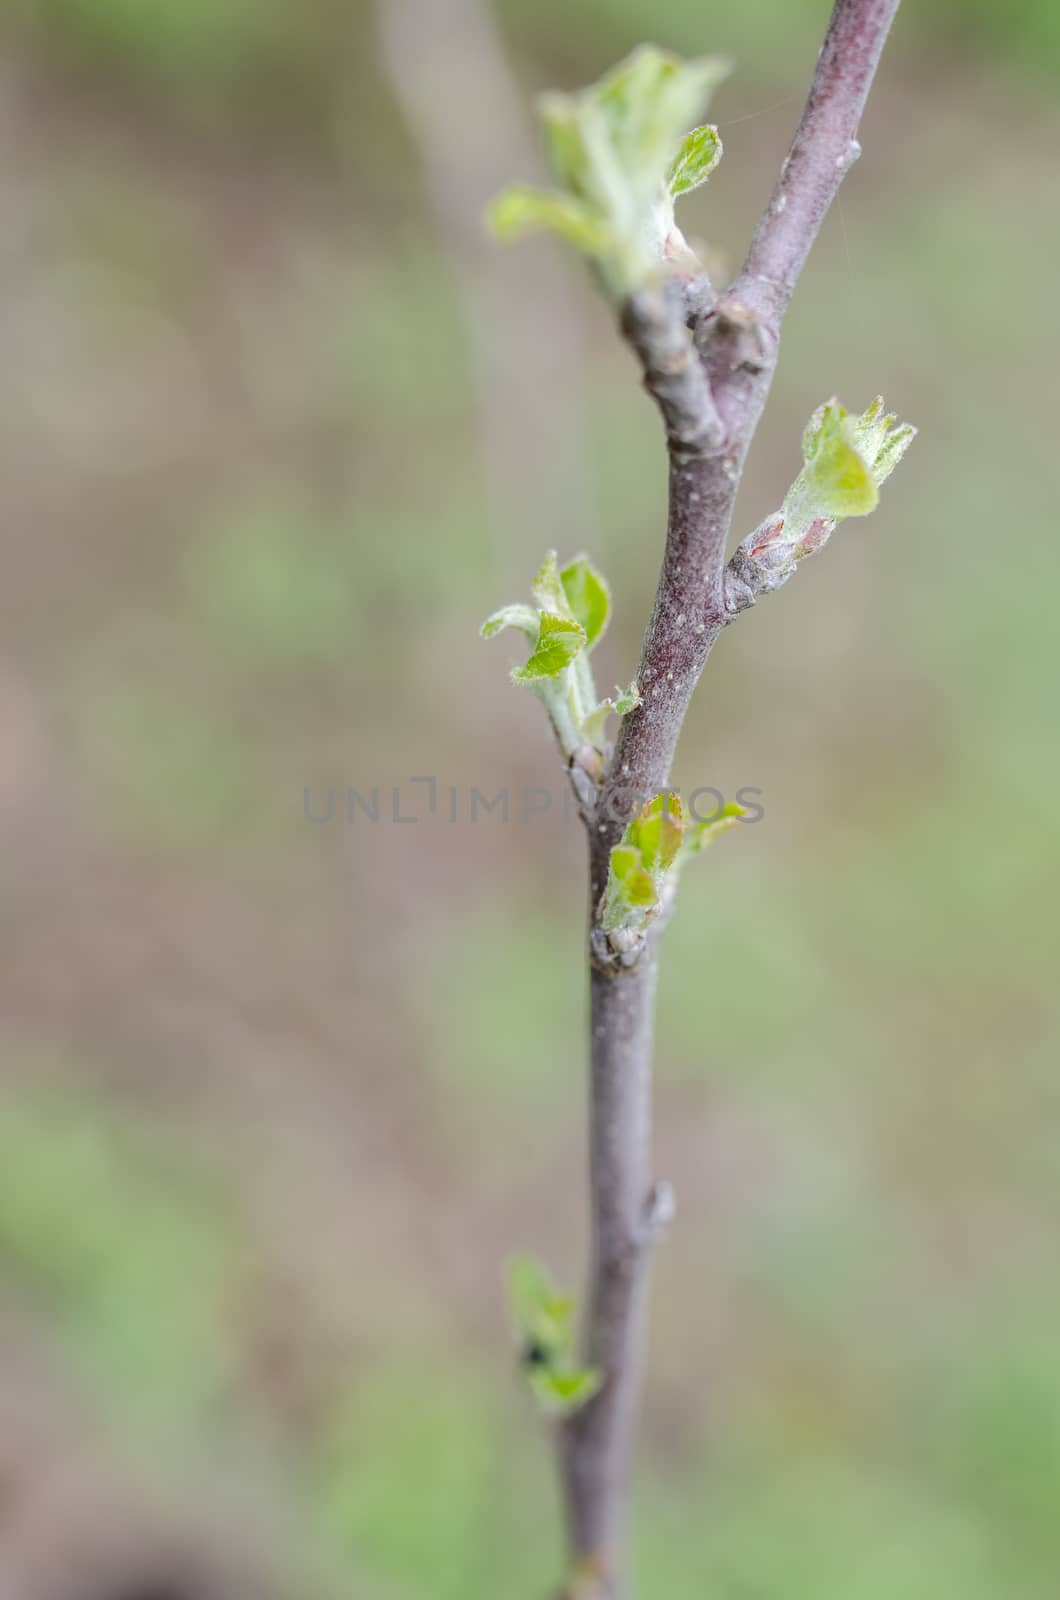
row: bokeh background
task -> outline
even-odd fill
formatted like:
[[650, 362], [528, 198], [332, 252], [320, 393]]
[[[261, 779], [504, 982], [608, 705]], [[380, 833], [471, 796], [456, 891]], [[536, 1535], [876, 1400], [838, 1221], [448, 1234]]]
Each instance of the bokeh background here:
[[[482, 236], [480, 206], [504, 179], [539, 175], [533, 92], [588, 81], [641, 39], [737, 61], [713, 108], [727, 155], [686, 225], [733, 271], [796, 122], [826, 18], [826, 0], [498, 0], [30, 0], [6, 0], [0, 11], [0, 615], [0, 1592], [6, 1600], [189, 1600], [266, 1595], [402, 1600], [544, 1596], [561, 1562], [549, 1456], [517, 1374], [500, 1285], [505, 1257], [529, 1249], [574, 1286], [584, 1270], [582, 856], [537, 704], [506, 684], [507, 643], [480, 644], [478, 620], [524, 590], [545, 548], [589, 549], [612, 579], [618, 615], [597, 657], [605, 686], [632, 676], [661, 546], [665, 473], [656, 416], [579, 267], [548, 243], [501, 253]], [[1051, 0], [907, 2], [863, 125], [864, 154], [830, 217], [790, 313], [775, 391], [740, 499], [740, 535], [781, 500], [809, 411], [833, 391], [860, 409], [877, 391], [923, 431], [873, 520], [845, 525], [824, 556], [722, 639], [689, 718], [677, 779], [764, 792], [765, 821], [726, 839], [690, 876], [665, 945], [659, 1028], [657, 1170], [676, 1185], [680, 1219], [658, 1260], [634, 1537], [643, 1595], [665, 1600], [1050, 1600], [1060, 1571], [1060, 1003], [1057, 990], [1057, 308], [1060, 13]], [[470, 790], [507, 787], [513, 811], [468, 820]], [[554, 810], [521, 826], [520, 786], [552, 783]], [[345, 815], [345, 793], [379, 786], [381, 820]]]

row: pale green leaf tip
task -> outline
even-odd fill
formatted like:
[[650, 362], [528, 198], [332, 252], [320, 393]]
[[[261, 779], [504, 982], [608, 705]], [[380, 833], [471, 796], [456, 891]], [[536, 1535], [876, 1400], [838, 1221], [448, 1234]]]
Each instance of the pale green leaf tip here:
[[568, 1416], [582, 1407], [599, 1391], [602, 1383], [602, 1376], [598, 1370], [590, 1368], [572, 1371], [557, 1371], [541, 1368], [532, 1370], [530, 1377], [531, 1387], [538, 1402], [544, 1411], [553, 1416]]
[[514, 185], [505, 188], [487, 204], [483, 216], [487, 230], [500, 242], [509, 242], [520, 237], [524, 229], [525, 214], [520, 199], [526, 190]]
[[515, 627], [523, 631], [529, 639], [535, 639], [538, 631], [538, 617], [534, 608], [521, 604], [514, 604], [501, 608], [487, 617], [480, 627], [480, 638], [490, 639], [509, 627]]
[[558, 576], [567, 603], [576, 619], [585, 630], [588, 647], [592, 649], [605, 632], [610, 618], [611, 604], [610, 588], [603, 576], [592, 564], [586, 554], [579, 554], [566, 564]]
[[571, 608], [559, 569], [557, 552], [553, 549], [547, 552], [545, 558], [532, 583], [532, 592], [538, 605], [558, 616], [575, 620], [575, 614]]
[[606, 223], [594, 214], [588, 206], [574, 195], [514, 184], [502, 191], [487, 207], [485, 217], [487, 228], [500, 243], [512, 243], [536, 232], [552, 232], [585, 253], [595, 255], [609, 248], [610, 236]]
[[692, 130], [683, 140], [672, 165], [668, 182], [670, 193], [676, 198], [693, 191], [707, 181], [717, 166], [723, 154], [723, 146], [717, 127], [707, 124]]
[[722, 834], [741, 824], [750, 811], [738, 802], [726, 802], [716, 814], [698, 823], [692, 823], [687, 831], [683, 846], [683, 854], [696, 854], [709, 847]]
[[520, 1255], [510, 1259], [506, 1265], [505, 1275], [509, 1302], [514, 1317], [520, 1328], [524, 1328], [524, 1318], [538, 1313], [541, 1307], [554, 1299], [556, 1294], [554, 1285], [547, 1271], [537, 1259], [528, 1255]]

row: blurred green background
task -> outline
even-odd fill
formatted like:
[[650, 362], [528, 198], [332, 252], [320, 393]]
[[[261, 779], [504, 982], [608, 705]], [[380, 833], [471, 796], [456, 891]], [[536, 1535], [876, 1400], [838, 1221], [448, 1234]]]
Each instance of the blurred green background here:
[[[0, 11], [0, 495], [3, 499], [0, 796], [0, 1591], [16, 1600], [181, 1600], [249, 1594], [455, 1600], [546, 1595], [561, 1560], [548, 1454], [519, 1383], [499, 1287], [505, 1257], [530, 1249], [573, 1285], [583, 1272], [582, 844], [568, 820], [539, 707], [507, 686], [505, 649], [476, 639], [480, 617], [523, 591], [545, 548], [589, 549], [613, 580], [618, 618], [599, 653], [604, 685], [631, 678], [659, 557], [666, 486], [659, 431], [628, 356], [575, 265], [548, 244], [499, 253], [479, 231], [480, 205], [505, 178], [537, 176], [532, 93], [592, 78], [641, 39], [737, 60], [714, 105], [727, 157], [689, 212], [714, 261], [734, 271], [796, 121], [827, 15], [825, 1], [501, 0], [156, 0], [6, 0]], [[665, 1600], [1048, 1600], [1060, 1570], [1060, 1202], [1056, 663], [1056, 295], [1060, 10], [1050, 0], [906, 2], [863, 127], [864, 154], [829, 219], [790, 313], [776, 386], [740, 499], [740, 535], [777, 504], [797, 467], [801, 425], [831, 392], [860, 409], [877, 392], [923, 431], [872, 521], [845, 525], [823, 557], [722, 639], [689, 719], [677, 780], [764, 790], [765, 822], [726, 840], [689, 879], [665, 944], [659, 1030], [657, 1170], [677, 1186], [680, 1218], [658, 1261], [634, 1539], [642, 1595]], [[556, 806], [530, 824], [467, 816], [469, 791], [552, 783]], [[380, 786], [382, 820], [345, 819], [342, 795]], [[388, 821], [396, 784], [416, 825]]]

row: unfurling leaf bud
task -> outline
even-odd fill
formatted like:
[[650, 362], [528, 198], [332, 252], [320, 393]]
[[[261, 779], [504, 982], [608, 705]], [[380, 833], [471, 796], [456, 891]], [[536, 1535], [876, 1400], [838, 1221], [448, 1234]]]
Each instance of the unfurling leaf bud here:
[[794, 572], [798, 563], [821, 549], [842, 518], [869, 514], [878, 505], [880, 488], [915, 437], [916, 429], [884, 411], [884, 401], [878, 396], [861, 416], [851, 416], [835, 398], [816, 409], [803, 434], [804, 467], [788, 492], [781, 510], [768, 517], [740, 544], [726, 571], [726, 606], [732, 615], [754, 603], [759, 594], [778, 589]]
[[512, 669], [512, 682], [532, 688], [546, 706], [558, 740], [569, 762], [578, 759], [586, 772], [591, 766], [584, 759], [585, 752], [596, 753], [594, 764], [598, 768], [605, 745], [604, 730], [609, 714], [625, 715], [640, 702], [636, 684], [625, 691], [616, 690], [615, 698], [598, 701], [588, 655], [605, 632], [610, 616], [610, 592], [606, 581], [584, 555], [578, 555], [560, 569], [555, 551], [549, 551], [532, 584], [535, 605], [515, 604], [501, 608], [482, 623], [481, 636], [487, 639], [510, 627], [522, 632], [532, 646], [528, 660]]
[[611, 851], [608, 878], [598, 911], [598, 926], [612, 955], [629, 965], [635, 959], [646, 929], [672, 899], [680, 870], [688, 858], [708, 847], [722, 833], [739, 823], [748, 814], [743, 806], [735, 802], [724, 804], [716, 814], [698, 823], [685, 815], [679, 795], [674, 791], [661, 792], [629, 821], [621, 840]]
[[685, 132], [729, 69], [727, 61], [710, 57], [687, 61], [649, 45], [635, 51], [597, 83], [575, 94], [548, 93], [540, 101], [550, 161], [561, 191], [545, 191], [518, 185], [504, 191], [491, 205], [487, 218], [498, 237], [509, 240], [540, 229], [555, 232], [592, 259], [609, 294], [617, 300], [657, 278], [667, 261], [688, 265], [696, 263], [674, 223], [673, 199], [704, 183], [722, 155], [717, 129], [707, 125]]

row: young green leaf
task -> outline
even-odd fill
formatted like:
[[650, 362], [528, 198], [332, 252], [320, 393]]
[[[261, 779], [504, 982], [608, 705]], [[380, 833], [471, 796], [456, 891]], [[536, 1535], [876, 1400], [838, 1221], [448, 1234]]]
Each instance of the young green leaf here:
[[688, 61], [652, 46], [642, 46], [608, 73], [595, 89], [595, 96], [606, 117], [613, 147], [632, 188], [651, 201], [659, 184], [666, 179], [683, 134], [712, 91], [728, 74], [730, 64], [719, 58], [704, 58]]
[[558, 1371], [535, 1367], [530, 1373], [530, 1384], [536, 1399], [546, 1413], [555, 1416], [567, 1416], [581, 1407], [599, 1390], [602, 1380], [601, 1374], [595, 1369], [580, 1369], [568, 1371]]
[[512, 604], [498, 610], [484, 621], [480, 629], [480, 636], [485, 639], [491, 638], [505, 629], [513, 627], [522, 630], [527, 638], [532, 641], [536, 639], [538, 632], [538, 612], [528, 605]]
[[563, 591], [571, 611], [585, 631], [588, 648], [592, 648], [606, 630], [610, 613], [610, 592], [605, 580], [584, 555], [579, 555], [565, 566], [559, 576]]
[[598, 207], [599, 203], [591, 188], [589, 177], [588, 145], [593, 142], [591, 130], [587, 133], [585, 123], [590, 120], [586, 95], [547, 92], [538, 97], [538, 111], [544, 127], [547, 153], [552, 172], [565, 189]]
[[606, 933], [637, 932], [647, 925], [659, 908], [664, 881], [681, 848], [685, 825], [680, 799], [676, 792], [664, 792], [644, 806], [627, 824], [620, 843], [611, 850], [608, 878], [600, 906], [599, 922]]
[[634, 682], [625, 690], [621, 690], [616, 687], [616, 697], [608, 703], [612, 711], [620, 717], [626, 715], [640, 705], [641, 697], [638, 685]]
[[509, 1306], [515, 1330], [520, 1339], [546, 1351], [550, 1362], [568, 1353], [573, 1343], [573, 1299], [559, 1293], [545, 1269], [532, 1257], [520, 1257], [511, 1262], [508, 1269], [508, 1290]]
[[847, 516], [869, 514], [879, 502], [879, 489], [911, 443], [916, 430], [908, 425], [898, 425], [896, 416], [883, 414], [883, 399], [878, 396], [861, 416], [851, 416], [835, 398], [818, 408], [806, 428], [803, 439], [804, 469], [789, 491], [783, 510], [789, 534], [802, 532], [815, 519], [839, 520]]
[[613, 847], [610, 858], [608, 878], [598, 911], [598, 922], [606, 934], [613, 935], [622, 932], [639, 932], [656, 912], [659, 902], [659, 886], [656, 875], [649, 872], [644, 865], [640, 850], [634, 846], [621, 844]]
[[532, 582], [532, 591], [537, 604], [543, 609], [557, 615], [580, 621], [570, 605], [560, 573], [556, 550], [549, 550], [542, 565]]
[[523, 1257], [511, 1262], [508, 1271], [508, 1299], [514, 1330], [520, 1346], [522, 1360], [532, 1391], [542, 1408], [554, 1416], [568, 1414], [589, 1399], [599, 1386], [600, 1378], [595, 1370], [579, 1368], [574, 1358], [573, 1299], [558, 1292], [545, 1269], [532, 1258]]
[[605, 750], [604, 730], [608, 714], [625, 715], [640, 702], [636, 685], [617, 691], [614, 699], [598, 702], [588, 653], [604, 633], [610, 615], [610, 592], [605, 579], [584, 554], [574, 557], [561, 568], [555, 550], [549, 550], [532, 583], [535, 605], [508, 604], [488, 617], [479, 631], [487, 639], [510, 627], [523, 632], [532, 646], [528, 661], [512, 670], [512, 682], [530, 687], [545, 706], [561, 749], [569, 759], [580, 752], [580, 770], [591, 774], [586, 747], [591, 746], [601, 753]]
[[623, 842], [639, 849], [645, 868], [650, 871], [665, 872], [677, 857], [684, 836], [685, 820], [679, 795], [672, 790], [656, 796], [627, 827]]
[[531, 684], [540, 679], [554, 678], [560, 675], [586, 645], [585, 630], [574, 620], [542, 610], [540, 614], [538, 639], [534, 650], [524, 665], [513, 669], [510, 677], [515, 684]]
[[613, 246], [613, 236], [604, 218], [589, 205], [572, 195], [520, 185], [513, 185], [503, 191], [488, 207], [487, 219], [494, 234], [501, 242], [513, 242], [535, 232], [545, 231], [554, 233], [579, 250], [590, 255], [600, 255]]
[[617, 884], [621, 886], [622, 897], [632, 906], [646, 909], [655, 905], [657, 898], [657, 889], [655, 880], [645, 864], [641, 851], [633, 846], [620, 844], [611, 851], [610, 870]]
[[819, 516], [835, 520], [852, 515], [866, 515], [876, 508], [879, 498], [878, 487], [869, 461], [859, 448], [859, 436], [846, 411], [835, 399], [818, 409], [805, 431], [803, 446], [805, 466], [785, 502], [786, 522], [803, 526]]
[[717, 128], [712, 125], [705, 125], [694, 129], [685, 136], [672, 165], [668, 181], [669, 193], [675, 198], [692, 191], [706, 181], [717, 165], [724, 150]]
[[598, 921], [615, 954], [625, 954], [660, 911], [666, 896], [672, 898], [678, 874], [688, 858], [709, 846], [722, 833], [737, 825], [748, 812], [737, 802], [724, 803], [715, 814], [699, 823], [686, 817], [680, 798], [674, 791], [658, 795], [629, 821], [620, 843], [611, 850], [608, 879], [598, 912]]
[[615, 697], [605, 699], [595, 705], [582, 721], [582, 731], [586, 741], [602, 751], [605, 745], [605, 729], [608, 716], [614, 714], [620, 717], [627, 715], [640, 704], [641, 697], [637, 685], [633, 682], [626, 691], [616, 688]]
[[737, 802], [727, 802], [715, 814], [701, 822], [691, 822], [686, 831], [681, 850], [682, 859], [706, 849], [722, 834], [740, 824], [749, 811]]

